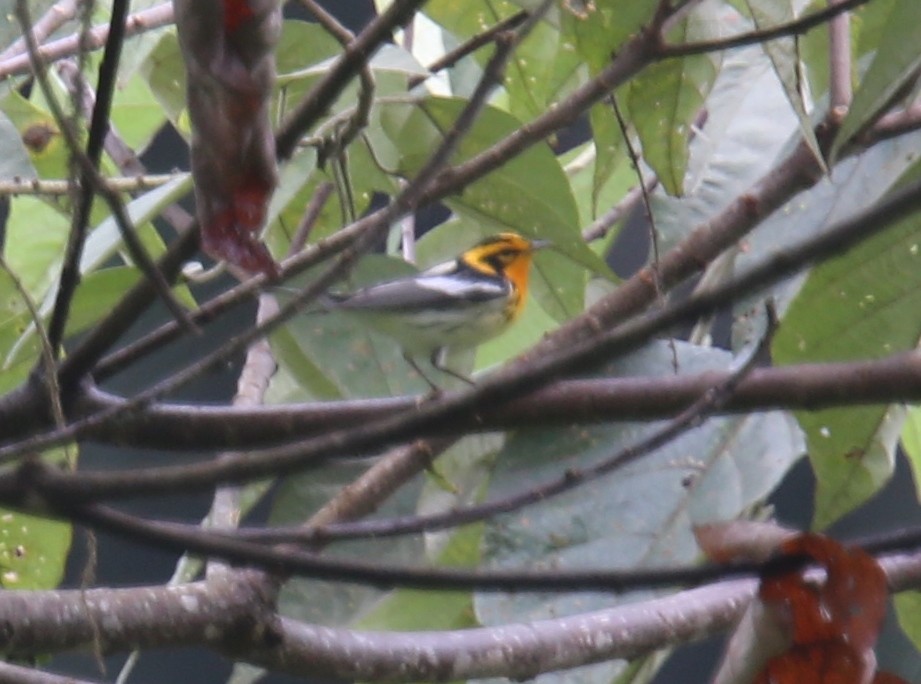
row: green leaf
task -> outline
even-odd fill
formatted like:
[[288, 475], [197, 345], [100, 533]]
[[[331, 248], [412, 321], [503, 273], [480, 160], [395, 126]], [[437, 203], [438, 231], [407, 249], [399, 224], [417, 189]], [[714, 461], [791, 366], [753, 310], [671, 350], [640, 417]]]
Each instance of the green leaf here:
[[[921, 217], [909, 217], [844, 254], [815, 268], [788, 310], [773, 345], [774, 361], [783, 364], [880, 358], [915, 347], [921, 335], [921, 323], [915, 315], [921, 304]], [[878, 490], [891, 475], [902, 412], [884, 407], [860, 407], [796, 414], [808, 437], [810, 457], [818, 480], [814, 526], [823, 528], [861, 503]]]
[[18, 92], [12, 91], [0, 103], [0, 108], [15, 127], [38, 177], [49, 179], [63, 179], [69, 177], [67, 149], [58, 127], [50, 113], [22, 97]]
[[[806, 94], [802, 89], [805, 79], [802, 70], [797, 37], [783, 37], [775, 40], [766, 41], [761, 44], [772, 63], [789, 101], [799, 120], [801, 134], [818, 161], [824, 165], [824, 158], [814, 131], [810, 113], [811, 106]], [[760, 30], [788, 23], [798, 17], [796, 4], [791, 0], [746, 0], [756, 28]]]
[[917, 69], [921, 66], [921, 52], [905, 47], [918, 45], [921, 40], [921, 4], [913, 0], [896, 0], [886, 22], [879, 40], [877, 50], [872, 62], [855, 93], [850, 108], [836, 136], [832, 151], [832, 159], [836, 156], [843, 146], [872, 121], [882, 109], [890, 104], [894, 96], [916, 76]]
[[[688, 155], [688, 143], [692, 130], [692, 125], [713, 85], [718, 73], [718, 64], [711, 55], [698, 55], [678, 59], [666, 60], [652, 64], [629, 82], [627, 104], [631, 121], [642, 143], [643, 158], [656, 172], [660, 182], [670, 195], [677, 196], [684, 193], [684, 178]], [[706, 37], [709, 33], [701, 28], [710, 24], [694, 13], [687, 20], [669, 34], [669, 42], [679, 43]]]
[[588, 65], [592, 75], [596, 74], [611, 61], [612, 57], [624, 42], [651, 22], [659, 3], [655, 0], [633, 0], [627, 3], [616, 0], [599, 0], [595, 2], [580, 3], [582, 11], [576, 10], [576, 3], [565, 3], [561, 9], [561, 24], [563, 33], [575, 47], [576, 52]]
[[[591, 199], [592, 219], [598, 205], [600, 192], [617, 168], [621, 166], [626, 158], [626, 148], [622, 132], [610, 104], [605, 102], [593, 106], [589, 113], [596, 158], [593, 167], [593, 181], [591, 191]], [[635, 170], [632, 176], [636, 179]], [[583, 224], [587, 222], [583, 219]]]
[[26, 290], [34, 299], [41, 301], [48, 289], [57, 279], [64, 249], [70, 229], [70, 220], [36, 196], [20, 196], [11, 201], [11, 210], [6, 230], [5, 258], [9, 266], [17, 275]]
[[5, 113], [0, 108], [0, 178], [7, 179], [19, 178], [23, 179], [36, 178], [36, 172], [23, 143], [18, 129]]
[[280, 85], [302, 77], [305, 71], [339, 54], [342, 49], [339, 43], [317, 23], [292, 20], [285, 20], [282, 25], [282, 32], [275, 52], [278, 83]]
[[180, 132], [189, 132], [187, 122], [180, 126], [180, 116], [186, 108], [186, 73], [176, 33], [172, 31], [164, 32], [145, 60], [138, 66], [138, 71], [146, 81], [153, 95], [163, 108], [165, 114]]
[[165, 122], [166, 118], [163, 108], [154, 97], [146, 81], [138, 74], [125, 81], [119, 81], [117, 93], [113, 100], [110, 118], [112, 123], [125, 143], [138, 154], [142, 153]]
[[[63, 577], [72, 537], [72, 526], [67, 523], [0, 509], [0, 585], [9, 590], [53, 589], [58, 586]], [[44, 455], [43, 459], [63, 467], [71, 461], [65, 450], [57, 450]]]
[[652, 193], [651, 201], [661, 252], [667, 251], [687, 236], [691, 231], [727, 206], [735, 197], [749, 188], [771, 168], [789, 136], [796, 131], [796, 123], [780, 85], [767, 59], [757, 47], [731, 51], [727, 57], [707, 101], [708, 118], [702, 134], [691, 140], [684, 197], [670, 197], [659, 191]]
[[[742, 271], [761, 261], [768, 255], [813, 236], [839, 221], [849, 218], [880, 198], [916, 164], [921, 152], [921, 136], [901, 136], [895, 139], [879, 143], [858, 157], [844, 160], [837, 165], [831, 178], [802, 193], [768, 218], [746, 239], [745, 246], [735, 257], [736, 270]], [[779, 311], [783, 312], [802, 287], [806, 275], [801, 275], [781, 282], [736, 307], [743, 317], [745, 311], [751, 308], [753, 300], [773, 299]]]
[[921, 407], [911, 406], [907, 410], [900, 438], [902, 446], [913, 474], [918, 498], [921, 500]]
[[72, 530], [70, 524], [27, 515], [17, 512], [0, 510], [0, 583], [7, 590], [20, 589], [25, 590], [56, 588], [62, 579], [71, 542]]
[[[669, 566], [692, 562], [699, 554], [690, 529], [693, 523], [736, 517], [769, 494], [803, 450], [800, 433], [791, 417], [781, 411], [743, 416], [712, 419], [657, 452], [569, 492], [489, 521], [484, 540], [484, 559], [490, 566], [502, 568], [591, 568], [620, 569]], [[628, 423], [592, 426], [522, 430], [507, 441], [491, 481], [489, 499], [497, 499], [561, 476], [570, 469], [584, 468], [627, 447], [660, 426]], [[630, 599], [603, 594], [540, 595], [479, 593], [474, 597], [478, 618], [485, 624], [502, 624], [595, 610]], [[608, 373], [620, 377], [672, 374], [672, 353], [668, 343], [658, 342], [615, 364]], [[726, 352], [678, 343], [676, 349], [680, 373], [698, 373], [732, 365], [732, 357]], [[621, 668], [616, 662], [593, 666], [583, 682], [609, 682]]]
[[905, 634], [911, 641], [917, 649], [921, 649], [921, 591], [905, 591], [894, 595], [893, 600], [899, 625]]
[[583, 62], [569, 41], [556, 29], [544, 22], [538, 24], [512, 55], [507, 66], [504, 82], [508, 95], [510, 113], [518, 118], [525, 120], [541, 115], [560, 101], [588, 75], [582, 67]]
[[83, 277], [75, 294], [67, 324], [66, 335], [72, 336], [86, 329], [112, 310], [116, 303], [120, 301], [126, 292], [138, 282], [140, 275], [136, 268], [123, 266], [103, 269], [92, 272]]
[[18, 354], [14, 354], [20, 339], [33, 321], [26, 303], [7, 270], [0, 268], [0, 392], [6, 392], [17, 386], [27, 377], [39, 354], [39, 344], [34, 336]]

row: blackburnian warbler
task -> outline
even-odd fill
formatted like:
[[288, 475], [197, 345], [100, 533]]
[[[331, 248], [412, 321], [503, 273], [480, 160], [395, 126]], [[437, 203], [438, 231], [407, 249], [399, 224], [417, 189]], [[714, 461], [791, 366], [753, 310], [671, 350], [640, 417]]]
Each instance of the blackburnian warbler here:
[[401, 345], [404, 358], [434, 390], [439, 389], [416, 363], [413, 357], [426, 356], [434, 368], [469, 383], [469, 379], [443, 364], [446, 350], [460, 350], [472, 348], [500, 334], [519, 316], [525, 305], [532, 253], [550, 243], [527, 239], [515, 233], [505, 232], [485, 239], [452, 260], [432, 267], [416, 275], [383, 282], [346, 294], [330, 295], [327, 302], [330, 308], [353, 314], [371, 327], [391, 337]]

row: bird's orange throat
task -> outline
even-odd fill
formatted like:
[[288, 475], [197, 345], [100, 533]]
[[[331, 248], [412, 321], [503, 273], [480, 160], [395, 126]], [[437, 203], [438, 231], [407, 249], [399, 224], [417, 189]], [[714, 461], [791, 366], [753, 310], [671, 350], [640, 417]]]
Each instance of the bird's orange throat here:
[[519, 301], [524, 301], [527, 294], [530, 269], [532, 256], [530, 252], [523, 253], [506, 266], [504, 273], [515, 285]]

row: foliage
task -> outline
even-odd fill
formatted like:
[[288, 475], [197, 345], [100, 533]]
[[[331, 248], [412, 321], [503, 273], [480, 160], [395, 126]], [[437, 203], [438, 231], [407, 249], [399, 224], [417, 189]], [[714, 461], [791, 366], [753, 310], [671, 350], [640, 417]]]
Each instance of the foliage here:
[[[556, 2], [535, 26], [512, 22], [497, 43], [517, 40], [499, 83], [489, 83], [496, 40], [432, 75], [426, 64], [496, 24], [536, 10], [534, 2], [433, 0], [416, 14], [413, 29], [370, 53], [363, 82], [351, 72], [303, 130], [296, 128], [302, 104], [335, 73], [343, 47], [323, 26], [287, 17], [279, 28], [274, 81], [220, 82], [223, 112], [241, 91], [255, 101], [246, 126], [209, 113], [203, 102], [216, 81], [212, 54], [170, 25], [129, 39], [114, 90], [110, 129], [139, 155], [167, 127], [197, 151], [211, 144], [209, 164], [174, 173], [166, 183], [119, 192], [143, 248], [157, 260], [182, 241], [163, 220], [193, 185], [201, 204], [205, 174], [230, 204], [250, 258], [236, 263], [271, 276], [279, 263], [288, 289], [346, 290], [439, 264], [492, 233], [513, 230], [555, 246], [536, 255], [525, 315], [512, 329], [452, 363], [472, 373], [478, 390], [447, 380], [444, 389], [485, 393], [438, 423], [341, 454], [334, 451], [381, 415], [363, 414], [391, 397], [418, 395], [417, 406], [389, 418], [413, 420], [462, 395], [424, 397], [427, 387], [391, 340], [315, 303], [272, 329], [269, 339], [278, 370], [267, 383], [265, 416], [294, 403], [355, 411], [348, 429], [324, 426], [309, 436], [329, 446], [312, 467], [291, 468], [270, 488], [263, 473], [234, 477], [251, 505], [262, 502], [273, 525], [342, 522], [326, 505], [351, 495], [372, 497], [356, 507], [372, 520], [446, 513], [578, 476], [668, 427], [688, 400], [640, 415], [529, 419], [493, 432], [457, 429], [504, 410], [501, 403], [560, 380], [591, 379], [595, 388], [731, 375], [747, 364], [767, 335], [775, 367], [896, 359], [919, 345], [919, 214], [913, 214], [799, 275], [735, 294], [721, 309], [665, 329], [622, 352], [599, 343], [590, 357], [559, 365], [506, 397], [489, 382], [590, 344], [678, 305], [692, 292], [711, 292], [775, 256], [795, 259], [798, 246], [918, 181], [921, 144], [917, 99], [921, 9], [916, 0], [874, 0], [850, 12], [852, 37], [844, 63], [855, 89], [850, 111], [836, 119], [830, 114], [828, 26], [730, 50], [667, 51], [795, 20], [825, 3], [704, 0], [665, 22], [660, 2]], [[534, 504], [446, 530], [331, 543], [328, 557], [385, 565], [492, 570], [643, 570], [692, 565], [699, 560], [695, 524], [765, 515], [765, 502], [794, 465], [807, 455], [816, 477], [813, 526], [825, 529], [876, 495], [893, 475], [901, 439], [916, 471], [921, 460], [917, 411], [903, 406], [918, 390], [869, 388], [859, 397], [824, 398], [818, 409], [790, 387], [784, 397], [723, 416], [721, 399], [698, 407], [698, 423], [651, 453]], [[79, 269], [62, 358], [106, 326], [128, 292], [147, 276], [132, 257], [111, 206], [96, 199], [81, 256], [68, 262], [80, 194], [45, 192], [10, 196], [4, 220], [0, 304], [1, 449], [53, 429], [51, 393], [71, 424], [95, 411], [88, 380], [123, 391], [97, 356], [74, 382], [44, 383], [41, 370], [59, 343], [45, 334], [67, 284], [67, 264]], [[280, 573], [284, 586], [272, 608], [292, 619], [329, 626], [390, 631], [445, 630], [554, 620], [653, 597], [656, 592], [512, 592], [363, 585]], [[72, 509], [54, 501], [8, 496], [18, 471], [3, 460], [0, 485], [0, 579], [6, 588], [52, 589], [60, 584], [70, 550]], [[0, 85], [0, 182], [34, 178], [39, 191], [78, 173], [47, 94], [30, 77], [17, 73]], [[628, 662], [593, 655], [564, 672], [502, 672], [560, 682], [649, 681], [658, 659]], [[444, 433], [460, 438], [400, 480], [361, 495], [353, 492], [405, 443]], [[134, 443], [120, 422], [101, 418], [69, 445]], [[249, 441], [242, 419], [228, 445], [235, 451], [307, 438], [293, 431]], [[173, 288], [189, 312], [209, 304], [209, 289], [190, 278]], [[292, 150], [278, 146], [277, 180], [268, 124], [298, 133]], [[918, 642], [913, 594], [896, 603], [904, 629]], [[28, 393], [37, 409], [19, 433], [14, 392]], [[99, 170], [108, 177], [136, 174], [108, 150]], [[457, 134], [446, 164], [420, 180], [434, 152]], [[880, 116], [914, 115], [898, 137], [879, 129]], [[386, 227], [373, 227], [381, 205], [403, 195]], [[116, 350], [141, 312], [136, 310], [104, 345]], [[48, 72], [53, 95], [69, 103], [66, 81], [53, 69]], [[134, 414], [162, 426], [147, 405], [162, 395], [145, 397]], [[169, 399], [191, 427], [197, 406]], [[212, 346], [241, 342], [205, 326]], [[233, 168], [237, 141], [252, 144], [240, 168]], [[45, 463], [63, 461], [51, 444], [40, 444]], [[620, 266], [631, 258], [650, 267], [636, 275]], [[98, 2], [93, 20], [108, 21], [112, 8]], [[635, 69], [607, 71], [637, 52]], [[302, 243], [306, 208], [320, 201]], [[271, 24], [271, 3], [261, 3], [260, 26]], [[474, 94], [483, 82], [497, 87], [479, 103]], [[232, 236], [209, 254], [233, 254]], [[133, 394], [171, 373], [162, 367]], [[95, 75], [100, 59], [91, 52], [85, 76]], [[767, 319], [775, 307], [781, 318], [776, 336]], [[78, 116], [81, 145], [94, 136]], [[233, 32], [229, 0], [222, 31]], [[283, 307], [296, 295], [273, 290]], [[0, 29], [1, 50], [16, 37]], [[246, 209], [254, 183], [259, 207]], [[257, 676], [240, 668], [233, 682]], [[187, 59], [202, 71], [188, 79]], [[202, 143], [209, 123], [219, 135]], [[479, 163], [483, 170], [451, 185]], [[651, 187], [648, 200], [630, 188]], [[192, 450], [177, 433], [175, 448]], [[459, 125], [474, 104], [476, 117]], [[265, 225], [260, 243], [251, 230]], [[58, 34], [78, 30], [72, 20]]]

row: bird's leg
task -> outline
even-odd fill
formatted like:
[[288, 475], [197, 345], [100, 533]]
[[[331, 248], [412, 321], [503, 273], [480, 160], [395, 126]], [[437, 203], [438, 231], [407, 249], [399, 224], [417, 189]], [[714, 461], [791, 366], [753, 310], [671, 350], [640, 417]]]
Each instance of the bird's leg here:
[[438, 394], [441, 392], [441, 388], [436, 385], [423, 371], [410, 354], [404, 351], [403, 353], [403, 357], [408, 364], [412, 367], [429, 386], [431, 390], [431, 394]]
[[431, 365], [436, 369], [446, 374], [456, 378], [471, 386], [475, 386], [475, 382], [468, 377], [450, 368], [444, 362], [446, 347], [439, 347], [433, 352], [430, 358]]

